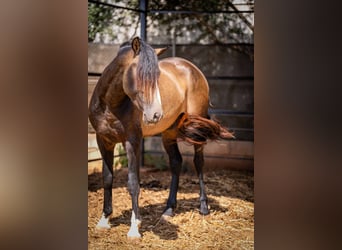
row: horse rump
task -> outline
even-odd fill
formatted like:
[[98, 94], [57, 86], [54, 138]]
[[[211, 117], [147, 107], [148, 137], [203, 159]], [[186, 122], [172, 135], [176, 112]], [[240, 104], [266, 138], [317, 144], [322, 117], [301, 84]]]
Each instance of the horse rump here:
[[231, 139], [235, 139], [234, 135], [225, 128], [223, 127], [216, 121], [202, 117], [198, 115], [189, 114], [184, 112], [179, 118], [178, 127], [178, 138], [190, 144], [196, 144], [201, 145], [206, 144], [207, 140]]

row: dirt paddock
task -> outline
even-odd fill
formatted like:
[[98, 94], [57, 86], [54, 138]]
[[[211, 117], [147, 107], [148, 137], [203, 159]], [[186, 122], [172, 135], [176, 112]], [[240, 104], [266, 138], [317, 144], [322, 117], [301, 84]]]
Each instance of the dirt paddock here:
[[207, 169], [204, 173], [207, 193], [209, 199], [210, 215], [204, 216], [199, 214], [199, 183], [195, 172], [191, 171], [181, 174], [178, 196], [178, 202], [175, 216], [166, 220], [161, 220], [161, 215], [166, 204], [171, 176], [168, 170], [162, 171], [147, 167], [141, 168], [141, 187], [139, 203], [142, 219], [142, 224], [140, 230], [142, 238], [138, 240], [129, 240], [126, 235], [129, 229], [131, 212], [131, 200], [127, 190], [127, 169], [123, 168], [116, 169], [113, 185], [113, 214], [110, 222], [112, 226], [110, 230], [96, 230], [96, 224], [102, 213], [103, 192], [101, 178], [101, 160], [88, 163], [88, 249], [227, 249], [254, 249], [254, 172], [246, 170], [235, 170], [214, 168], [214, 170]]

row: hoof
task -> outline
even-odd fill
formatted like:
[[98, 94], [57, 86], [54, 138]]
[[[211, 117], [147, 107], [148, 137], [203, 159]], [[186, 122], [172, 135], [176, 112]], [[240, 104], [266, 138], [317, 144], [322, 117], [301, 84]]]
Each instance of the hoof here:
[[141, 234], [139, 233], [139, 229], [141, 225], [141, 221], [140, 220], [135, 218], [135, 214], [136, 213], [132, 212], [131, 225], [129, 230], [127, 234], [127, 237], [130, 239], [137, 239], [141, 238]]
[[205, 215], [207, 215], [211, 212], [207, 209], [201, 209], [200, 212], [200, 214]]
[[109, 220], [110, 216], [106, 217], [105, 217], [104, 213], [96, 226], [96, 229], [110, 229], [111, 227], [109, 223]]
[[167, 216], [171, 217], [175, 214], [173, 214], [173, 209], [171, 208], [169, 208], [165, 210], [162, 216]]
[[201, 202], [200, 209], [200, 214], [204, 215], [208, 215], [210, 213], [209, 210], [208, 206], [206, 202]]
[[112, 227], [109, 226], [106, 226], [96, 225], [96, 230], [108, 230]]
[[168, 220], [172, 219], [170, 218], [174, 216], [173, 211], [173, 209], [172, 208], [168, 208], [168, 210], [167, 208], [163, 214], [162, 213], [161, 219], [166, 221], [170, 221]]
[[128, 239], [137, 239], [141, 238], [141, 234], [139, 233], [138, 229], [133, 229], [131, 228], [127, 234]]

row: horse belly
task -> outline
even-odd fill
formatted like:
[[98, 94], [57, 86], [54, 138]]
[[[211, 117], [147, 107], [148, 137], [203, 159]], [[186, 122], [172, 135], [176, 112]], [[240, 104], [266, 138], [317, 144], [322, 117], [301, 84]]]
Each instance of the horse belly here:
[[155, 125], [143, 125], [142, 128], [143, 133], [143, 137], [146, 137], [156, 135], [163, 132], [165, 129], [162, 128], [165, 126]]

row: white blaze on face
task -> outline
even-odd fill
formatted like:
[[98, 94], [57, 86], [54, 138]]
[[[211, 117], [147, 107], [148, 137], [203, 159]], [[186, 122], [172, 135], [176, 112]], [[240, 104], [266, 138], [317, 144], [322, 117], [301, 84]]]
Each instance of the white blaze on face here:
[[162, 106], [160, 93], [158, 83], [156, 83], [155, 95], [154, 100], [157, 100], [157, 102], [160, 106], [161, 107]]
[[145, 123], [157, 123], [162, 118], [163, 114], [161, 99], [159, 88], [157, 83], [156, 86], [155, 90], [153, 94], [153, 100], [151, 104], [145, 104], [143, 108], [143, 113], [144, 117], [143, 118]]
[[132, 211], [131, 224], [131, 226], [129, 232], [127, 234], [128, 237], [133, 238], [141, 238], [141, 234], [139, 232], [139, 228], [141, 224], [141, 222], [140, 220], [136, 218], [134, 211]]

